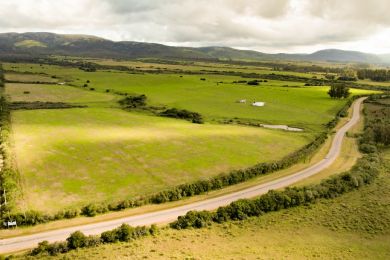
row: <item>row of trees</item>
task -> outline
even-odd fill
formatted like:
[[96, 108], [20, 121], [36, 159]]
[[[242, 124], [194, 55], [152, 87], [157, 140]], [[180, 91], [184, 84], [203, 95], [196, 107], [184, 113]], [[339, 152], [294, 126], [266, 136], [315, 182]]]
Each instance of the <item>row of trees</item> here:
[[383, 82], [386, 81], [390, 81], [390, 70], [380, 69], [373, 70], [371, 69], [359, 69], [361, 70], [357, 70], [357, 77], [360, 79], [367, 79], [367, 78], [373, 81]]
[[108, 231], [104, 232], [99, 236], [92, 236], [94, 235], [87, 236], [82, 233], [83, 232], [77, 231], [73, 233], [63, 242], [48, 243], [48, 241], [44, 241], [39, 243], [37, 247], [32, 250], [28, 255], [33, 256], [54, 256], [59, 254], [64, 253], [81, 248], [95, 247], [104, 244], [120, 242], [129, 242], [140, 238], [145, 236], [152, 235], [156, 235], [158, 231], [157, 226], [153, 225], [149, 227], [142, 226], [132, 227], [126, 224], [122, 224], [121, 226], [115, 229]]

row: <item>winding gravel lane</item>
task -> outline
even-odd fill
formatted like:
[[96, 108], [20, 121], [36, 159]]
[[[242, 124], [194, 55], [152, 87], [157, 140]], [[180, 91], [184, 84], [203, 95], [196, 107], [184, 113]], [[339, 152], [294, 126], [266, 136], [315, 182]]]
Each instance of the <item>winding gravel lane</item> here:
[[149, 225], [155, 223], [165, 223], [175, 220], [178, 216], [182, 215], [191, 210], [212, 210], [225, 205], [242, 198], [249, 198], [263, 194], [273, 189], [279, 189], [288, 186], [322, 171], [333, 163], [340, 153], [342, 142], [345, 135], [348, 130], [359, 121], [360, 115], [360, 106], [365, 98], [359, 98], [353, 104], [353, 114], [350, 120], [341, 128], [337, 131], [330, 150], [324, 159], [317, 163], [303, 170], [288, 176], [277, 179], [264, 184], [255, 186], [236, 192], [218, 197], [197, 202], [186, 205], [164, 210], [102, 222], [44, 232], [35, 234], [0, 240], [0, 253], [7, 253], [34, 247], [40, 242], [44, 240], [51, 242], [64, 240], [73, 232], [79, 230], [88, 235], [94, 235], [99, 234], [105, 231], [113, 229], [124, 223], [134, 226], [141, 225]]

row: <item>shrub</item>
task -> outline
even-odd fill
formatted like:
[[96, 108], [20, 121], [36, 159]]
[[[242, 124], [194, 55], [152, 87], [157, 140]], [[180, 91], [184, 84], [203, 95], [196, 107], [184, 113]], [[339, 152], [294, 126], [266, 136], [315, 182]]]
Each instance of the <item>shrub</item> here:
[[115, 230], [111, 230], [109, 231], [103, 232], [100, 237], [102, 242], [105, 243], [113, 243], [118, 241], [119, 240], [118, 238]]
[[376, 153], [377, 151], [377, 149], [375, 145], [369, 144], [361, 144], [360, 147], [359, 146], [361, 152], [366, 153]]
[[142, 107], [146, 106], [146, 102], [147, 98], [146, 95], [139, 95], [137, 96], [128, 96], [125, 98], [119, 101], [119, 102], [123, 107], [128, 108], [135, 108]]
[[252, 81], [248, 81], [247, 84], [248, 85], [259, 85], [259, 81], [257, 80], [250, 80]]
[[193, 123], [203, 124], [203, 119], [201, 115], [200, 114], [196, 112], [192, 112], [184, 109], [182, 110], [174, 108], [172, 108], [164, 111], [159, 114], [161, 116], [175, 118], [184, 119], [192, 122]]
[[69, 249], [75, 249], [85, 247], [87, 243], [87, 238], [82, 232], [78, 231], [77, 231], [73, 233], [67, 238], [67, 244]]
[[171, 227], [177, 229], [185, 229], [190, 227], [201, 228], [209, 225], [212, 223], [213, 213], [212, 213], [208, 211], [189, 211], [188, 213], [183, 216], [179, 216], [177, 221], [174, 222], [170, 224]]

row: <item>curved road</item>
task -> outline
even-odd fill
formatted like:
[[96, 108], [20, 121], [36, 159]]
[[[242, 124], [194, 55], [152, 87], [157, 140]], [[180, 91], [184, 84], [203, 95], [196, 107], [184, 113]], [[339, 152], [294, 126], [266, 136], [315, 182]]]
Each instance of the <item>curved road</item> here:
[[361, 104], [365, 98], [360, 98], [353, 103], [353, 114], [350, 120], [341, 128], [337, 131], [330, 150], [324, 159], [317, 163], [303, 170], [291, 175], [274, 180], [264, 184], [259, 185], [240, 191], [214, 198], [174, 208], [138, 215], [123, 218], [114, 220], [49, 231], [35, 234], [0, 240], [0, 253], [6, 253], [13, 252], [34, 247], [40, 242], [44, 240], [51, 242], [64, 240], [73, 232], [79, 230], [88, 235], [94, 235], [99, 234], [105, 231], [113, 229], [124, 223], [134, 226], [143, 225], [150, 225], [154, 223], [164, 223], [174, 221], [178, 216], [182, 215], [191, 210], [212, 210], [225, 205], [242, 198], [249, 198], [263, 194], [273, 189], [279, 189], [290, 185], [315, 174], [330, 166], [338, 156], [340, 152], [343, 139], [346, 133], [351, 127], [357, 123], [360, 117], [360, 108]]

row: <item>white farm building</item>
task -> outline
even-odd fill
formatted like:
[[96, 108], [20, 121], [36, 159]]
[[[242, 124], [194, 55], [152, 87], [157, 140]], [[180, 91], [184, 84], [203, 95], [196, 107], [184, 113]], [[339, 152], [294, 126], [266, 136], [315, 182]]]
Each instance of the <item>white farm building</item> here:
[[265, 105], [265, 102], [260, 102], [256, 101], [252, 103], [252, 107], [253, 106], [261, 107]]

